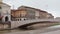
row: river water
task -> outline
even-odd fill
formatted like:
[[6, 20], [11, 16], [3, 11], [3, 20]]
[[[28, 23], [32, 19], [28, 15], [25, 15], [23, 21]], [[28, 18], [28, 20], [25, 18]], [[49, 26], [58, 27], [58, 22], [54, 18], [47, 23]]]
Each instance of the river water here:
[[[54, 31], [60, 30], [60, 25], [56, 26], [48, 27], [47, 28], [34, 30], [22, 30], [18, 29], [10, 30], [4, 30], [0, 31], [0, 34], [40, 34], [45, 32]], [[60, 32], [59, 31], [59, 33], [60, 33]]]
[[15, 29], [13, 30], [2, 30], [1, 29], [0, 34], [7, 34], [15, 32], [20, 32], [25, 30]]

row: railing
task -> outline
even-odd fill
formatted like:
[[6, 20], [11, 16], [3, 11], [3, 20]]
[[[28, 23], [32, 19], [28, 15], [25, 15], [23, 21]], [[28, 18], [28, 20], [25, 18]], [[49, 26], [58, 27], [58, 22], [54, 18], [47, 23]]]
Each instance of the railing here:
[[28, 20], [16, 21], [11, 21], [11, 28], [15, 28], [22, 25], [32, 23], [44, 21], [51, 21], [52, 22], [53, 21], [60, 22], [60, 19], [31, 19], [33, 20]]

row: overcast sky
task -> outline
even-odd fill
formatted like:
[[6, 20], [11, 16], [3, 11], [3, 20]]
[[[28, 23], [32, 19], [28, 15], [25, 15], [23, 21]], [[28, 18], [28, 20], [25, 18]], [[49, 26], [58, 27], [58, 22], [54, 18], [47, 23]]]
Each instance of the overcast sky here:
[[60, 17], [60, 0], [4, 0], [2, 1], [12, 6], [13, 9], [13, 5], [15, 9], [22, 5], [28, 6], [40, 9], [48, 11], [50, 13], [51, 13], [56, 17]]

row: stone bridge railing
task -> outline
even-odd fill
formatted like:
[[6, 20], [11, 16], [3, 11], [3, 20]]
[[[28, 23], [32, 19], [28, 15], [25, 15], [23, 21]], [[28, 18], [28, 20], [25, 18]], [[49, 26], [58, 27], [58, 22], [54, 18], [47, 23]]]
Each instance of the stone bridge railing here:
[[32, 23], [36, 22], [47, 21], [55, 21], [60, 22], [60, 19], [32, 19], [34, 20], [30, 20], [20, 21], [11, 21], [11, 28], [16, 28], [22, 25]]

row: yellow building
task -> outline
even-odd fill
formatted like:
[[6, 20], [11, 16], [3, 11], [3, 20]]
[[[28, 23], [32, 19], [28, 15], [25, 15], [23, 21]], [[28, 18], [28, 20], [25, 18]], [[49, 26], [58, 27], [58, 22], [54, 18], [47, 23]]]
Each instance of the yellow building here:
[[28, 13], [24, 11], [26, 10], [10, 10], [13, 12], [11, 12], [13, 17], [19, 17], [20, 18], [26, 15]]

